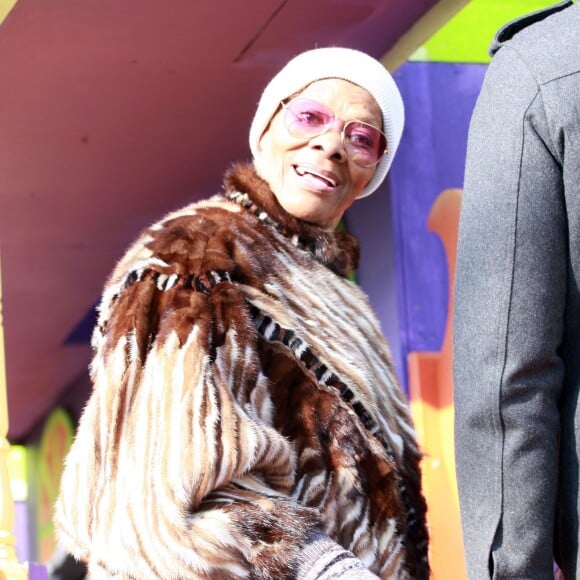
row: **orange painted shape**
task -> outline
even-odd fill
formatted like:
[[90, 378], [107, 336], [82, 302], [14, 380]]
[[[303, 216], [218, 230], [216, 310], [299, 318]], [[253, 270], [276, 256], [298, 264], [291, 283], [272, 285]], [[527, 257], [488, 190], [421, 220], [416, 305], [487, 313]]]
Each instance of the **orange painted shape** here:
[[439, 389], [439, 399], [442, 404], [453, 405], [453, 387], [452, 364], [453, 359], [452, 340], [452, 326], [454, 307], [454, 287], [456, 264], [456, 255], [459, 217], [461, 201], [461, 189], [446, 189], [437, 198], [428, 217], [428, 229], [439, 236], [443, 245], [447, 258], [449, 287], [448, 308], [447, 317], [438, 375]]
[[452, 320], [458, 222], [461, 199], [461, 189], [447, 189], [440, 194], [433, 206], [428, 219], [428, 228], [441, 238], [447, 257], [449, 282], [449, 297], [447, 319], [441, 352], [412, 352], [408, 357], [409, 385], [411, 408], [420, 444], [424, 454], [422, 465], [424, 491], [428, 506], [427, 518], [430, 531], [430, 558], [433, 578], [439, 580], [464, 580], [466, 576], [455, 472], [453, 433]]

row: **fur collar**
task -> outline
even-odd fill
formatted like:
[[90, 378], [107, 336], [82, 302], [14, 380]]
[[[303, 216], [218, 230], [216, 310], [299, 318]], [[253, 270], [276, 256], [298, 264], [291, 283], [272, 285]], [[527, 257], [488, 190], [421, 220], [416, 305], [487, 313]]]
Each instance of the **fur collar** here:
[[284, 235], [290, 237], [297, 236], [301, 241], [303, 246], [307, 248], [317, 260], [339, 275], [346, 276], [357, 268], [359, 257], [359, 244], [355, 237], [348, 233], [329, 230], [294, 217], [283, 209], [272, 192], [267, 182], [260, 177], [251, 164], [235, 164], [226, 174], [224, 181], [225, 193], [236, 192], [246, 193], [251, 201], [268, 214], [271, 219], [280, 225]]

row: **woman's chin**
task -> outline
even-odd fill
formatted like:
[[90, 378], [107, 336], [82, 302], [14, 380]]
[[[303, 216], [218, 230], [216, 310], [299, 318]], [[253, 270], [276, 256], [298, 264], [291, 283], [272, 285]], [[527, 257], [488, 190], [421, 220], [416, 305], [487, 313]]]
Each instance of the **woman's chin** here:
[[284, 209], [293, 216], [304, 221], [321, 226], [326, 227], [330, 226], [332, 221], [330, 215], [329, 217], [327, 208], [320, 206], [324, 205], [320, 203], [295, 203], [293, 204], [283, 205]]

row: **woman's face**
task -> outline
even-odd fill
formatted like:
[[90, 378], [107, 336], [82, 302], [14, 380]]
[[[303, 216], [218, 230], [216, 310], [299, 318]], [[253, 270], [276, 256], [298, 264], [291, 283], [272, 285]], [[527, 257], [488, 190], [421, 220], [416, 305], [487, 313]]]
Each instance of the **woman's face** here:
[[341, 133], [344, 122], [352, 120], [364, 121], [378, 128], [382, 126], [381, 112], [373, 97], [363, 88], [341, 79], [324, 79], [311, 84], [304, 89], [299, 96], [317, 101], [330, 109], [341, 122], [335, 123], [331, 129], [321, 135], [305, 140], [292, 137], [285, 126], [284, 119], [285, 109], [280, 107], [260, 141], [260, 155], [255, 161], [260, 174], [268, 183], [281, 206], [292, 215], [306, 221], [333, 229], [340, 220], [344, 212], [360, 194], [373, 175], [376, 167], [362, 167], [349, 158], [342, 142]]

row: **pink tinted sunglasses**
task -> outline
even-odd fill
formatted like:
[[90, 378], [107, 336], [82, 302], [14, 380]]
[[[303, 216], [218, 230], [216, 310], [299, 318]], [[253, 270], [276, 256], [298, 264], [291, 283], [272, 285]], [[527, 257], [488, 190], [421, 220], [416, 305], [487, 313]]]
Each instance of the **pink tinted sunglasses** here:
[[[337, 118], [331, 110], [321, 103], [307, 98], [298, 97], [285, 104], [284, 100], [280, 103], [285, 110], [284, 120], [286, 129], [292, 137], [306, 140], [323, 134], [332, 129]], [[349, 158], [361, 167], [370, 167], [378, 163], [387, 150], [387, 140], [385, 135], [377, 128], [367, 123], [356, 120], [351, 120], [344, 123], [341, 133], [341, 139]]]

